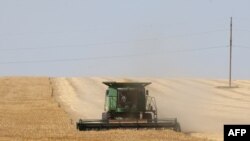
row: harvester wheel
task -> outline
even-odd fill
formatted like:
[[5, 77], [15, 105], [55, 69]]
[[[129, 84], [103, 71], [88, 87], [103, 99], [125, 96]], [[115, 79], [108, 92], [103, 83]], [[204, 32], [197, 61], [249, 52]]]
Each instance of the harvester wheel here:
[[102, 120], [108, 120], [110, 118], [110, 114], [106, 112], [103, 112], [102, 115]]
[[149, 121], [152, 121], [152, 114], [150, 113], [144, 113], [143, 115], [143, 119], [145, 119]]
[[181, 127], [179, 123], [177, 122], [174, 128], [174, 131], [179, 132], [181, 132]]

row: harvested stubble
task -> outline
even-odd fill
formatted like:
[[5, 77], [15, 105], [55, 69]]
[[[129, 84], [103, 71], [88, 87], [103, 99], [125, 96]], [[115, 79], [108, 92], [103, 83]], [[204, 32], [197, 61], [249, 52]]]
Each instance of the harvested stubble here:
[[68, 114], [64, 111], [63, 107], [57, 106], [59, 105], [51, 94], [52, 90], [49, 79], [45, 77], [4, 77], [0, 79], [0, 140], [52, 140], [88, 140], [99, 141], [118, 140], [122, 141], [133, 140], [139, 141], [141, 140], [145, 141], [150, 140], [158, 141], [162, 140], [179, 141], [198, 141], [206, 139], [195, 138], [184, 134], [166, 130], [144, 130], [140, 131], [130, 130], [123, 130], [101, 131], [78, 132], [75, 128], [75, 125], [70, 122], [72, 122]]

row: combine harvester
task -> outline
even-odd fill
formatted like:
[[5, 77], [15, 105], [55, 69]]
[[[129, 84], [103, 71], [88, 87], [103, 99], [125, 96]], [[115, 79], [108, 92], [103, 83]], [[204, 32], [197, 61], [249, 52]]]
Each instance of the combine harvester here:
[[142, 128], [149, 129], [147, 128], [159, 129], [163, 128], [164, 129], [171, 129], [179, 132], [181, 131], [180, 124], [178, 123], [176, 118], [162, 119], [157, 119], [157, 109], [156, 102], [154, 97], [149, 96], [148, 91], [144, 87], [152, 83], [149, 82], [102, 82], [109, 87], [106, 91], [105, 100], [105, 111], [102, 115], [102, 120], [85, 120], [81, 119], [76, 123], [77, 129], [81, 131], [84, 130], [101, 130], [122, 128], [137, 129]]

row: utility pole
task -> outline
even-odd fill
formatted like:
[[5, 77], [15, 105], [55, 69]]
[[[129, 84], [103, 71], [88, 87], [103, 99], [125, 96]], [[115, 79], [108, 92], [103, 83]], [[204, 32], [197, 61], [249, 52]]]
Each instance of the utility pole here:
[[232, 67], [232, 16], [230, 19], [230, 53], [229, 57], [230, 55], [229, 69], [229, 88], [231, 88], [231, 81]]

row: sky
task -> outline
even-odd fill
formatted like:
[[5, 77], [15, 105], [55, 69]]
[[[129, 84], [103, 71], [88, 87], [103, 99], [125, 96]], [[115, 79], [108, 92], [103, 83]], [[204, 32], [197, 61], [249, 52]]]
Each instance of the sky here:
[[233, 50], [232, 73], [233, 79], [250, 79], [250, 67], [249, 63], [250, 57], [250, 8], [249, 10], [250, 1], [246, 0], [129, 0], [123, 1], [109, 0], [21, 0], [0, 0], [0, 76], [112, 76], [130, 76], [153, 77], [192, 77], [215, 78], [228, 78], [229, 72], [229, 47], [230, 17], [233, 17]]

